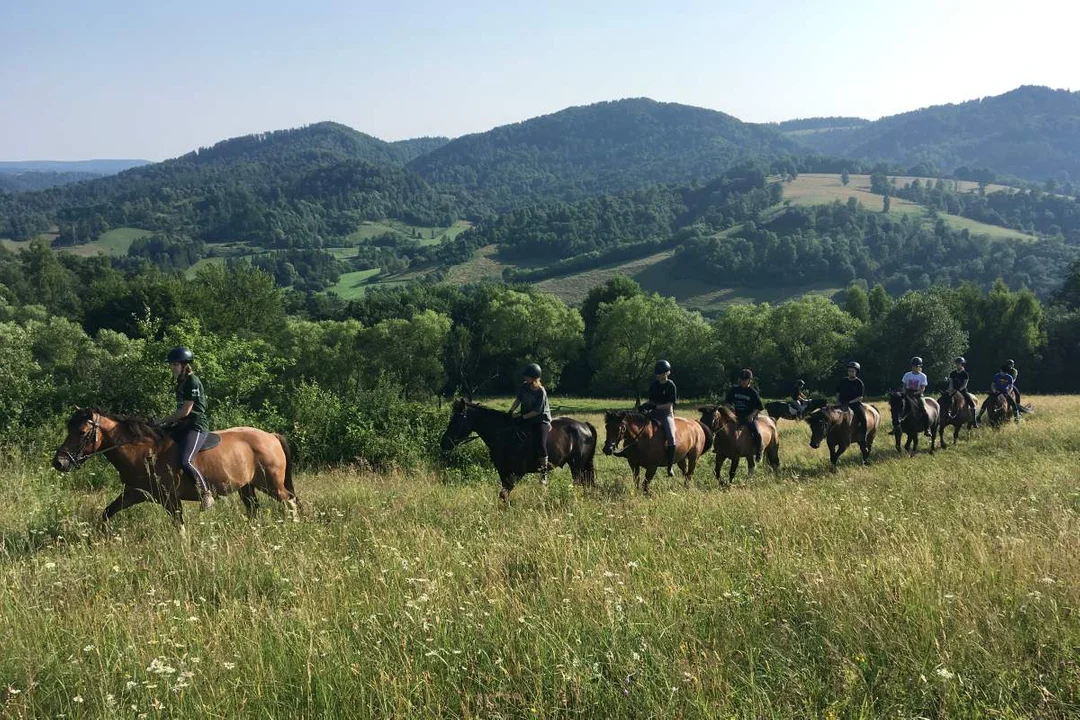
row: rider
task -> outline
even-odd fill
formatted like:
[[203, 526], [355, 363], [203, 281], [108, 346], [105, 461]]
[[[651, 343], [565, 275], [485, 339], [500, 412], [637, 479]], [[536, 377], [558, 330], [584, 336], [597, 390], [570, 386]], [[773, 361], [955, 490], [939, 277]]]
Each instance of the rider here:
[[[659, 360], [654, 367], [655, 378], [648, 389], [648, 401], [641, 406], [641, 410], [647, 413], [651, 419], [659, 423], [665, 432], [666, 443], [667, 476], [674, 477], [674, 458], [677, 450], [674, 408], [677, 401], [677, 389], [670, 377], [672, 366], [667, 360]], [[624, 451], [629, 449], [624, 447]]]
[[762, 402], [757, 390], [751, 386], [753, 375], [751, 369], [743, 369], [740, 373], [738, 385], [732, 386], [726, 395], [725, 403], [732, 406], [740, 423], [750, 431], [754, 444], [756, 461], [761, 461], [762, 439], [756, 422], [758, 414], [763, 408]]
[[214, 496], [208, 483], [193, 463], [193, 459], [199, 452], [207, 439], [210, 429], [207, 413], [207, 400], [203, 384], [193, 372], [193, 352], [185, 347], [176, 347], [168, 353], [167, 359], [175, 382], [176, 411], [160, 422], [164, 426], [173, 426], [182, 432], [178, 444], [180, 468], [193, 483], [199, 494], [201, 511], [209, 510], [214, 505]]
[[1016, 384], [1018, 377], [1018, 370], [1013, 359], [1007, 359], [1004, 364], [1008, 369], [1005, 371], [1013, 377], [1013, 389], [1012, 394], [1016, 402], [1016, 404], [1019, 408], [1021, 401], [1020, 392]]
[[530, 428], [536, 455], [539, 460], [539, 468], [542, 473], [551, 469], [548, 457], [547, 443], [552, 421], [546, 390], [541, 382], [542, 370], [538, 364], [532, 363], [525, 366], [523, 373], [524, 380], [517, 393], [516, 398], [508, 412], [512, 417], [517, 407], [521, 407], [521, 418]]
[[[1013, 396], [1014, 382], [1014, 376], [1009, 372], [1010, 368], [1008, 364], [1004, 364], [1001, 369], [993, 378], [990, 391], [992, 395], [1003, 395], [1007, 401], [1015, 422], [1019, 423], [1019, 408]], [[985, 404], [979, 411], [977, 419], [981, 419], [986, 408]]]
[[910, 362], [912, 369], [903, 376], [902, 383], [905, 393], [917, 406], [924, 423], [924, 433], [927, 437], [931, 437], [929, 417], [923, 399], [923, 394], [928, 384], [928, 379], [922, 371], [923, 359], [918, 356], [913, 356]]
[[791, 405], [795, 410], [797, 416], [802, 416], [809, 404], [809, 399], [804, 391], [805, 382], [800, 379], [795, 382], [793, 387]]
[[[966, 369], [966, 359], [962, 356], [955, 358], [956, 369], [951, 372], [949, 376], [949, 389], [953, 391], [962, 393], [968, 403], [969, 407], [974, 408], [976, 404], [974, 399], [969, 390], [969, 375]], [[978, 427], [977, 420], [974, 425]]]
[[861, 444], [866, 446], [868, 431], [864, 403], [865, 387], [863, 381], [859, 376], [861, 369], [860, 363], [851, 360], [847, 365], [847, 376], [841, 380], [837, 388], [837, 403], [852, 410], [857, 427], [861, 429], [862, 439]]

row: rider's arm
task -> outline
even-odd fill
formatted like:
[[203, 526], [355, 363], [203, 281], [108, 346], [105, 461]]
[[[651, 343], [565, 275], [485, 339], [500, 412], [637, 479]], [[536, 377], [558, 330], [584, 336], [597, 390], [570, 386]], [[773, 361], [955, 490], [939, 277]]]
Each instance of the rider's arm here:
[[516, 398], [512, 404], [509, 410], [507, 411], [509, 415], [513, 415], [513, 414], [518, 407], [520, 403], [520, 398]]
[[189, 416], [193, 409], [194, 405], [194, 401], [188, 400], [174, 413], [161, 421], [161, 424], [170, 424], [178, 422], [188, 416]]

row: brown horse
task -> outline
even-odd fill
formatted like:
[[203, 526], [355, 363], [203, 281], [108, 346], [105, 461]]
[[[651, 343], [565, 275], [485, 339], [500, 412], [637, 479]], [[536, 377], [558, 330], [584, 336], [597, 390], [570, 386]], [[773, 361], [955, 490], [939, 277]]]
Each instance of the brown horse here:
[[[199, 495], [195, 486], [179, 468], [179, 455], [176, 445], [168, 435], [140, 419], [112, 417], [97, 409], [77, 408], [67, 423], [67, 437], [54, 454], [53, 467], [60, 472], [68, 472], [80, 466], [92, 456], [102, 454], [118, 470], [123, 488], [121, 494], [104, 510], [102, 519], [107, 522], [116, 512], [148, 500], [161, 504], [172, 517], [176, 526], [183, 532], [182, 500], [199, 501]], [[217, 496], [238, 492], [249, 515], [253, 517], [258, 505], [254, 490], [260, 490], [284, 503], [293, 520], [297, 520], [298, 500], [293, 487], [293, 462], [288, 442], [283, 436], [248, 427], [237, 427], [217, 432], [220, 442], [198, 454], [194, 462]]]
[[957, 443], [961, 428], [967, 426], [969, 430], [974, 426], [976, 419], [976, 409], [968, 401], [964, 393], [956, 390], [948, 390], [941, 395], [938, 401], [940, 412], [940, 417], [938, 429], [940, 448], [946, 448], [945, 431], [950, 425], [953, 429], [953, 443]]
[[[722, 466], [725, 460], [731, 460], [728, 485], [732, 483], [738, 468], [740, 458], [747, 458], [748, 478], [753, 476], [756, 464], [753, 438], [738, 420], [734, 412], [729, 407], [708, 405], [697, 409], [702, 413], [701, 422], [711, 428], [714, 433], [714, 451], [716, 455], [714, 474], [718, 482], [723, 486], [720, 481]], [[756, 421], [757, 427], [762, 439], [762, 451], [774, 472], [780, 468], [778, 431], [774, 422], [771, 418], [759, 415]]]
[[991, 392], [982, 404], [982, 412], [986, 413], [988, 422], [992, 428], [999, 429], [1003, 425], [1007, 423], [1010, 417], [1010, 407], [1007, 399], [1002, 393]]
[[[624, 442], [629, 449], [625, 457], [633, 473], [635, 488], [639, 487], [639, 475], [641, 468], [645, 468], [644, 484], [640, 486], [647, 495], [652, 480], [658, 468], [667, 464], [666, 449], [666, 438], [663, 429], [639, 411], [609, 411], [605, 416], [606, 437], [603, 453], [610, 456], [620, 444]], [[698, 460], [708, 449], [706, 429], [699, 422], [676, 416], [676, 450], [674, 458], [684, 476], [684, 486], [688, 488]]]
[[805, 418], [811, 429], [810, 447], [816, 450], [824, 439], [829, 450], [831, 466], [835, 471], [839, 458], [851, 444], [858, 444], [861, 450], [862, 464], [867, 463], [880, 421], [880, 415], [877, 409], [871, 405], [863, 404], [867, 426], [866, 438], [864, 444], [861, 429], [856, 427], [854, 412], [848, 406], [834, 405], [819, 408]]
[[[474, 431], [488, 447], [490, 457], [499, 475], [501, 484], [499, 498], [506, 501], [517, 480], [529, 473], [540, 472], [539, 462], [528, 434], [532, 429], [509, 417], [506, 412], [461, 399], [453, 401], [451, 417], [441, 439], [441, 448], [447, 452], [466, 441]], [[549, 463], [554, 467], [569, 466], [575, 484], [595, 485], [594, 458], [598, 435], [591, 424], [566, 417], [555, 417], [547, 441]], [[541, 476], [546, 483], [547, 476], [544, 472]]]
[[[907, 435], [903, 446], [911, 455], [917, 452], [920, 434], [926, 432], [931, 440], [930, 454], [934, 454], [937, 438], [940, 409], [935, 399], [924, 397], [916, 397], [903, 392], [891, 392], [888, 397], [897, 453], [901, 453], [901, 435]], [[920, 399], [926, 414], [925, 419], [918, 411]]]

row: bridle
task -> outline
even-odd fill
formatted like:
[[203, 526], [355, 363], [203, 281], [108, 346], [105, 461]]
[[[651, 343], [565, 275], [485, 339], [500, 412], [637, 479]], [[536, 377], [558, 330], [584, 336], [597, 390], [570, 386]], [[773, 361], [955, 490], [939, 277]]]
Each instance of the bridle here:
[[82, 451], [89, 445], [96, 444], [101, 425], [99, 413], [91, 411], [89, 421], [90, 427], [83, 435], [77, 450], [73, 453], [62, 446], [58, 448], [56, 454], [66, 456], [71, 463], [73, 469], [80, 467], [91, 458], [130, 443], [131, 441], [117, 444], [88, 453]]
[[[473, 433], [470, 427], [470, 435], [464, 439], [450, 438], [454, 448], [464, 445], [479, 439], [479, 435], [473, 434]], [[452, 424], [455, 419], [460, 418], [463, 420], [467, 420], [468, 406], [465, 406], [461, 411], [453, 413], [451, 417]]]
[[631, 436], [628, 427], [628, 418], [624, 416], [620, 420], [618, 428], [618, 434], [615, 439], [611, 444], [612, 449], [617, 448], [621, 442], [624, 447], [631, 447], [635, 445], [642, 434], [649, 425], [648, 421], [640, 427], [637, 433]]

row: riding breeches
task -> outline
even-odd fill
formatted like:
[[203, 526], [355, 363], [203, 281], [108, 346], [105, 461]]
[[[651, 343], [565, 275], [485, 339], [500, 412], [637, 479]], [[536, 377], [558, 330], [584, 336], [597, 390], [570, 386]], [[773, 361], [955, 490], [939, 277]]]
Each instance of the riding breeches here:
[[652, 419], [659, 423], [664, 432], [666, 441], [666, 447], [676, 447], [676, 425], [674, 415], [670, 413], [662, 414], [653, 413]]
[[760, 449], [762, 441], [759, 429], [757, 425], [758, 412], [755, 411], [739, 418], [739, 422], [749, 431], [754, 442], [756, 448]]
[[532, 435], [534, 445], [534, 449], [538, 458], [544, 458], [548, 456], [547, 443], [549, 434], [551, 430], [551, 424], [546, 422], [538, 422], [534, 424]]
[[209, 486], [205, 479], [193, 463], [193, 459], [199, 452], [208, 438], [208, 433], [193, 429], [188, 429], [183, 434], [178, 445], [179, 449], [180, 468], [195, 485], [201, 493], [209, 491]]
[[864, 433], [868, 432], [865, 406], [861, 403], [855, 402], [847, 404], [847, 405], [852, 411], [856, 425]]

